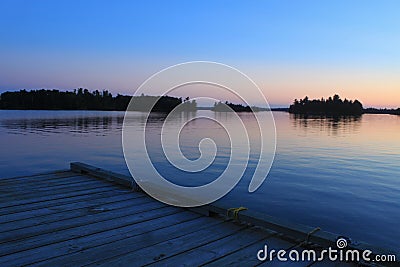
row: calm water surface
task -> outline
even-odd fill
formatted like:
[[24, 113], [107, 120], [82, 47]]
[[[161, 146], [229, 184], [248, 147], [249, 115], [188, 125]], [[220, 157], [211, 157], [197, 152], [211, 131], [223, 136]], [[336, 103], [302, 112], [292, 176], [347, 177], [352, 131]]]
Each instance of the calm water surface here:
[[[321, 228], [325, 230], [348, 236], [353, 239], [391, 248], [397, 251], [400, 238], [398, 226], [400, 219], [400, 116], [384, 115], [364, 115], [359, 119], [351, 118], [338, 119], [326, 118], [297, 118], [286, 113], [274, 112], [277, 129], [277, 149], [276, 158], [267, 179], [257, 192], [250, 194], [246, 191], [255, 167], [258, 144], [253, 118], [248, 114], [240, 114], [249, 130], [251, 145], [251, 157], [243, 179], [235, 189], [220, 201], [225, 205], [234, 207], [241, 206], [291, 221]], [[123, 173], [128, 173], [122, 153], [121, 135], [124, 112], [76, 111], [4, 111], [0, 112], [0, 177], [9, 177], [67, 168], [70, 161], [79, 161]], [[149, 149], [151, 157], [159, 171], [175, 182], [187, 185], [198, 185], [208, 183], [217, 177], [225, 168], [230, 156], [228, 136], [219, 125], [205, 120], [199, 120], [188, 124], [183, 130], [180, 142], [183, 154], [192, 159], [199, 157], [198, 142], [205, 137], [212, 137], [218, 147], [217, 157], [212, 166], [200, 174], [189, 175], [174, 168], [167, 162], [160, 147], [160, 130], [163, 120], [161, 115], [152, 119], [149, 125]], [[198, 113], [211, 116], [216, 116], [225, 123], [231, 123], [231, 114], [215, 114], [210, 111], [199, 111]], [[129, 123], [135, 127], [143, 127], [143, 114], [137, 112], [137, 116]], [[137, 155], [139, 162], [142, 155]]]

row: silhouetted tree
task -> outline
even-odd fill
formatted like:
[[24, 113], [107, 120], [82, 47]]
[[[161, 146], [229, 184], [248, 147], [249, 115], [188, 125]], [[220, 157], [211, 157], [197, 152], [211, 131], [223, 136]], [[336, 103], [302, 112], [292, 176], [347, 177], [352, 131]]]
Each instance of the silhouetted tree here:
[[252, 112], [252, 111], [251, 107], [247, 106], [244, 106], [240, 104], [234, 104], [227, 101], [224, 103], [220, 102], [216, 103], [215, 101], [213, 108], [212, 109], [213, 111], [222, 112], [228, 112], [232, 111], [239, 112]]
[[[146, 110], [147, 104], [158, 99], [156, 96], [147, 96], [143, 95], [134, 97], [121, 95], [119, 94], [115, 97], [107, 90], [100, 91], [96, 90], [91, 93], [88, 89], [79, 88], [72, 91], [61, 92], [58, 90], [30, 90], [32, 91], [21, 90], [17, 92], [5, 92], [0, 95], [0, 109], [12, 109], [55, 110], [126, 110], [131, 99], [133, 100], [132, 110]], [[177, 106], [182, 103], [182, 99], [166, 96], [162, 96], [158, 101], [152, 110], [153, 111], [169, 112]], [[197, 103], [194, 101], [187, 101], [187, 110], [197, 110]]]
[[333, 97], [329, 97], [326, 101], [323, 97], [319, 100], [310, 100], [307, 96], [299, 101], [295, 99], [293, 104], [290, 106], [289, 111], [290, 113], [299, 114], [310, 114], [341, 115], [359, 115], [363, 113], [363, 106], [358, 100], [350, 101], [346, 99], [343, 101], [336, 93]]

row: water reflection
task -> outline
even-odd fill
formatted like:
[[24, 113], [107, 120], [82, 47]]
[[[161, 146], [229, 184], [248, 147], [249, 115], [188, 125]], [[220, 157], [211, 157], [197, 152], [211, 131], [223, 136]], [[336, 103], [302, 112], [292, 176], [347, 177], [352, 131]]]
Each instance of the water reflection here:
[[[26, 135], [32, 134], [45, 135], [50, 135], [55, 133], [72, 134], [99, 135], [103, 136], [112, 133], [121, 133], [125, 112], [111, 113], [100, 112], [94, 116], [88, 116], [85, 114], [61, 111], [53, 114], [56, 116], [52, 116], [51, 111], [47, 112], [37, 112], [37, 116], [26, 116], [26, 113], [19, 111], [15, 111], [17, 115], [11, 116], [4, 115], [0, 117], [0, 128], [9, 134]], [[148, 125], [154, 125], [158, 128], [163, 122], [168, 114], [164, 113], [152, 113], [147, 119]], [[145, 113], [137, 112], [132, 112], [133, 115], [129, 117], [128, 123], [136, 126], [144, 124], [147, 116]], [[196, 112], [183, 112], [178, 114], [176, 120], [186, 120], [195, 116]]]
[[362, 122], [362, 115], [358, 116], [328, 116], [314, 115], [294, 114], [290, 114], [290, 118], [292, 122], [292, 127], [306, 131], [311, 130], [318, 130], [318, 131], [334, 135], [345, 133], [352, 133], [357, 132]]
[[105, 135], [109, 131], [120, 131], [123, 120], [123, 116], [100, 116], [98, 117], [75, 117], [53, 118], [17, 118], [0, 120], [0, 126], [6, 129], [8, 133], [26, 135], [30, 134], [49, 135], [54, 133], [75, 134], [94, 134]]

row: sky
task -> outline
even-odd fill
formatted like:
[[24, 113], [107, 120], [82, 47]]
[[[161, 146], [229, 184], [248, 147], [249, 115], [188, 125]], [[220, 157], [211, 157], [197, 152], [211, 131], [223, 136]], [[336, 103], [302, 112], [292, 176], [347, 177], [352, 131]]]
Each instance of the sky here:
[[[201, 60], [219, 62], [235, 67], [252, 78], [261, 89], [272, 106], [287, 106], [296, 98], [302, 98], [307, 95], [311, 98], [327, 97], [337, 93], [343, 98], [358, 99], [367, 107], [400, 107], [400, 1], [311, 1], [307, 0], [234, 1], [105, 1], [98, 0], [14, 1], [1, 0], [0, 5], [0, 92], [23, 89], [54, 88], [64, 90], [82, 87], [90, 89], [109, 89], [112, 93], [131, 94], [151, 75], [169, 66], [188, 61]], [[258, 99], [252, 99], [256, 105]]]

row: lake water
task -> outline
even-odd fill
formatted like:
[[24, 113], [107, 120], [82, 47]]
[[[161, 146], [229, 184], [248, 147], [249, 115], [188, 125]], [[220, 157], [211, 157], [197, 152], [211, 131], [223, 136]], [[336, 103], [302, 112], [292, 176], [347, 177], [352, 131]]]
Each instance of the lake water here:
[[[274, 112], [277, 130], [277, 146], [276, 157], [268, 177], [259, 190], [251, 194], [246, 191], [256, 163], [257, 146], [256, 135], [251, 134], [254, 121], [250, 114], [240, 114], [250, 130], [252, 153], [244, 176], [236, 188], [220, 201], [225, 205], [234, 207], [243, 206], [256, 211], [294, 222], [316, 227], [376, 245], [398, 250], [400, 235], [398, 225], [400, 218], [400, 116], [386, 115], [364, 115], [359, 118], [334, 119], [330, 118], [299, 118], [284, 112]], [[1, 110], [0, 115], [0, 177], [10, 177], [68, 168], [70, 162], [79, 161], [115, 171], [128, 174], [122, 152], [121, 135], [124, 112], [83, 111], [13, 111]], [[217, 177], [224, 169], [229, 159], [230, 151], [226, 133], [217, 125], [205, 120], [187, 124], [182, 133], [181, 144], [183, 154], [194, 159], [199, 156], [198, 143], [204, 136], [204, 132], [216, 141], [218, 149], [217, 157], [212, 166], [200, 175], [188, 176], [184, 173], [173, 168], [163, 156], [159, 141], [162, 116], [151, 121], [149, 150], [158, 170], [176, 182], [187, 185], [198, 185], [208, 183]], [[231, 118], [229, 114], [216, 114], [210, 111], [198, 111], [198, 113], [210, 116], [217, 116], [226, 123], [230, 123]], [[143, 126], [143, 114], [137, 112], [137, 119], [130, 123], [139, 128]], [[142, 155], [137, 155], [139, 163]]]

